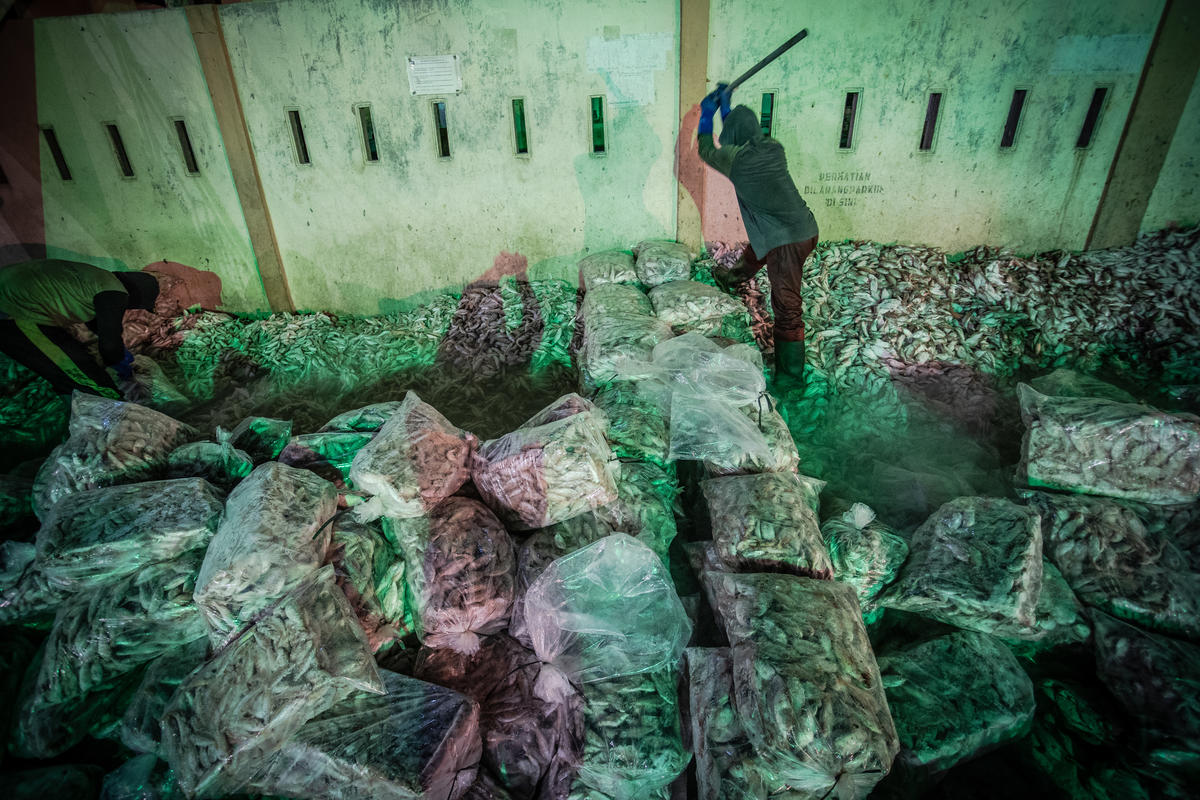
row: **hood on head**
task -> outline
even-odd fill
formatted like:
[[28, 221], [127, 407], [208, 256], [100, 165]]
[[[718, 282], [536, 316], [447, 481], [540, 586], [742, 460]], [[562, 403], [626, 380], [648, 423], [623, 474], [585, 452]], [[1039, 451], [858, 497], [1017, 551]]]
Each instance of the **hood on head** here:
[[732, 145], [745, 145], [754, 139], [763, 137], [758, 117], [751, 108], [745, 105], [739, 105], [732, 110], [728, 116], [724, 118], [722, 130], [719, 139], [721, 146]]

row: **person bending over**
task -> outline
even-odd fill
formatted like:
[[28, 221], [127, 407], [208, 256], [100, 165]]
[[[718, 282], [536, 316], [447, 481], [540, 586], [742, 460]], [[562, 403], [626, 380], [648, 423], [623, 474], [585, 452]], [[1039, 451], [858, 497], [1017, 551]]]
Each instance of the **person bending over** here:
[[[141, 272], [113, 272], [84, 263], [46, 258], [0, 267], [0, 350], [50, 382], [55, 392], [65, 396], [76, 390], [117, 399], [121, 396], [106, 367], [111, 367], [119, 379], [126, 380], [132, 376], [133, 355], [125, 348], [122, 332], [124, 311], [133, 308], [152, 310], [160, 288], [154, 276]], [[68, 325], [83, 323], [97, 335], [101, 364], [66, 329]]]
[[[801, 291], [804, 263], [818, 242], [818, 227], [815, 218], [798, 191], [790, 175], [783, 145], [762, 133], [757, 115], [744, 104], [730, 110], [730, 93], [722, 83], [702, 100], [698, 136], [700, 157], [713, 168], [727, 176], [733, 184], [749, 244], [734, 268], [718, 268], [713, 276], [725, 291], [752, 278], [766, 265], [774, 316], [775, 378], [779, 388], [802, 388], [804, 384], [805, 338]], [[713, 139], [713, 115], [720, 107], [723, 125], [717, 148]]]

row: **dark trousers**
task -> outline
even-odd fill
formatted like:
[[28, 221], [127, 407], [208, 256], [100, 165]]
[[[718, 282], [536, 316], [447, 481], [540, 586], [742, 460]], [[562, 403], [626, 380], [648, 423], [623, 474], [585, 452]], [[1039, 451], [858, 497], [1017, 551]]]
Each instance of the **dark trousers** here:
[[104, 367], [88, 352], [87, 348], [63, 329], [46, 325], [19, 325], [14, 319], [2, 319], [0, 323], [0, 350], [7, 355], [50, 382], [57, 394], [69, 394], [75, 390], [116, 398], [121, 397], [112, 378]]
[[734, 270], [746, 279], [753, 279], [765, 264], [771, 288], [771, 299], [774, 316], [774, 337], [776, 341], [803, 342], [805, 336], [801, 293], [804, 263], [815, 248], [818, 236], [802, 242], [789, 243], [773, 249], [762, 258], [758, 257], [748, 244]]

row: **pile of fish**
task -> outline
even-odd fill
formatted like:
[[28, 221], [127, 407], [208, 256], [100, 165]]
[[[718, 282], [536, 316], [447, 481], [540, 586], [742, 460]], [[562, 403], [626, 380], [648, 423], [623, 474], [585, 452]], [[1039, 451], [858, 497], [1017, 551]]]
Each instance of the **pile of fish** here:
[[[1013, 379], [1064, 365], [1180, 384], [1191, 379], [1197, 333], [1194, 265], [1200, 260], [1196, 231], [1150, 237], [1123, 251], [1025, 259], [982, 247], [956, 258], [924, 248], [852, 243], [823, 245], [807, 288], [812, 376], [804, 397], [776, 406], [761, 361], [770, 304], [759, 282], [742, 288], [743, 304], [711, 290], [710, 264], [667, 242], [583, 260], [583, 302], [568, 284], [501, 282], [377, 320], [282, 314], [251, 321], [211, 313], [185, 318], [170, 375], [194, 398], [220, 404], [221, 430], [119, 401], [77, 400], [70, 438], [32, 484], [42, 522], [36, 545], [0, 545], [0, 621], [48, 627], [46, 645], [5, 650], [26, 685], [1, 687], [17, 715], [10, 746], [23, 757], [54, 758], [89, 736], [119, 740], [138, 755], [105, 782], [195, 798], [239, 792], [335, 798], [350, 780], [365, 794], [399, 797], [627, 800], [667, 798], [694, 756], [699, 797], [855, 796], [914, 787], [1000, 746], [1061, 748], [1029, 757], [1032, 770], [1056, 788], [1087, 783], [1068, 770], [1078, 732], [1063, 732], [1064, 691], [1029, 677], [1055, 667], [1048, 654], [1090, 659], [1125, 716], [1143, 726], [1122, 743], [1114, 768], [1170, 788], [1186, 785], [1200, 731], [1184, 688], [1198, 681], [1195, 564], [1200, 423], [1182, 411], [1161, 412], [1089, 377], [1063, 372], [1030, 381], [1020, 492], [1014, 491], [1012, 463], [991, 493], [954, 474], [956, 451], [974, 459]], [[954, 423], [922, 447], [945, 471], [926, 475], [881, 450], [837, 448], [865, 436], [912, 449], [916, 400]], [[520, 372], [531, 391], [488, 392]], [[222, 397], [230, 380], [272, 391]], [[1132, 325], [1102, 292], [1121, 292]]]
[[[849, 391], [900, 421], [906, 416], [897, 388], [904, 387], [968, 424], [982, 425], [991, 417], [1000, 385], [1024, 368], [1044, 370], [1065, 366], [1087, 373], [1111, 370], [1140, 385], [1200, 384], [1200, 276], [1200, 227], [1145, 236], [1129, 247], [1078, 253], [1054, 252], [1024, 258], [1001, 248], [980, 247], [954, 256], [936, 248], [857, 241], [821, 243], [808, 266], [803, 287], [809, 364], [821, 370], [835, 389]], [[763, 301], [764, 275], [738, 289], [754, 315], [756, 339], [762, 347], [770, 304]], [[719, 243], [709, 247], [713, 262], [730, 267], [740, 255], [740, 247]]]

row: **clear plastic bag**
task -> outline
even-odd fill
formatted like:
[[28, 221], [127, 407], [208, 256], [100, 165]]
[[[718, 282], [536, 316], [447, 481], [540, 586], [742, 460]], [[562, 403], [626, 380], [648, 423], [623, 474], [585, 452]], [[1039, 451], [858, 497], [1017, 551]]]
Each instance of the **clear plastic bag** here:
[[1141, 626], [1200, 640], [1200, 576], [1191, 569], [1185, 556], [1167, 536], [1151, 534], [1136, 513], [1125, 505], [1103, 498], [1034, 492], [1027, 492], [1028, 502], [1041, 513], [1045, 555], [1056, 564], [1081, 601], [1121, 618], [1132, 620]]
[[1102, 398], [1121, 403], [1136, 403], [1137, 399], [1127, 392], [1097, 378], [1066, 368], [1059, 368], [1050, 373], [1030, 380], [1029, 385], [1039, 393], [1053, 397]]
[[0, 542], [0, 625], [48, 623], [52, 621], [59, 605], [72, 592], [49, 578], [36, 562], [36, 546], [31, 543], [9, 540]]
[[174, 776], [167, 764], [151, 754], [144, 754], [133, 757], [115, 770], [104, 777], [99, 800], [183, 800], [183, 794], [179, 789]]
[[121, 393], [125, 400], [169, 413], [185, 409], [191, 402], [187, 396], [172, 384], [158, 364], [148, 356], [139, 354], [134, 356], [132, 367], [132, 378], [121, 383]]
[[411, 517], [420, 516], [457, 491], [469, 479], [473, 453], [478, 444], [476, 437], [454, 426], [432, 406], [420, 400], [416, 393], [409, 391], [401, 406], [380, 430], [374, 439], [355, 454], [349, 477], [358, 488], [379, 498], [383, 514], [392, 517]]
[[710, 399], [705, 399], [676, 391], [671, 400], [671, 439], [670, 460], [704, 461], [714, 472], [725, 473], [740, 472], [749, 464], [770, 462], [773, 457], [769, 443], [756, 425], [735, 406]]
[[591, 512], [535, 531], [527, 537], [517, 550], [517, 560], [514, 603], [508, 631], [524, 646], [532, 649], [532, 642], [525, 618], [525, 597], [529, 587], [545, 570], [552, 562], [611, 534], [611, 530]]
[[797, 790], [823, 796], [836, 789], [838, 796], [864, 796], [889, 770], [899, 746], [879, 672], [852, 586], [835, 582], [771, 573], [743, 574], [705, 572], [704, 578], [731, 645], [733, 661], [734, 703], [749, 738], [770, 770]]
[[615, 316], [654, 317], [653, 305], [645, 292], [635, 286], [620, 284], [605, 284], [586, 291], [580, 309], [580, 317], [588, 327], [598, 324], [607, 318]]
[[404, 559], [395, 551], [377, 523], [361, 523], [347, 515], [341, 514], [335, 519], [327, 560], [334, 565], [337, 581], [345, 593], [365, 633], [372, 652], [377, 652], [416, 629], [412, 612], [405, 600], [406, 566]]
[[998, 623], [992, 633], [1002, 641], [1020, 658], [1034, 658], [1046, 651], [1062, 646], [1085, 644], [1091, 636], [1091, 627], [1082, 605], [1061, 573], [1050, 560], [1044, 559], [1042, 587], [1035, 613], [1035, 623], [1032, 629], [1017, 624], [1009, 625]]
[[649, 291], [649, 295], [657, 317], [668, 324], [676, 334], [695, 333], [707, 336], [721, 335], [727, 319], [737, 319], [746, 328], [750, 326], [749, 312], [741, 300], [704, 283], [688, 280], [677, 280], [659, 285]]
[[196, 430], [163, 414], [135, 404], [111, 400], [77, 391], [72, 397], [68, 439], [51, 453], [37, 473], [34, 488], [34, 506], [39, 518], [43, 518], [56, 503], [71, 493], [108, 486], [150, 480], [161, 476], [169, 453], [192, 438], [199, 438]]
[[56, 757], [69, 750], [89, 736], [106, 736], [119, 722], [142, 676], [145, 666], [140, 666], [95, 689], [87, 694], [56, 703], [47, 702], [36, 688], [46, 650], [43, 646], [27, 670], [20, 694], [20, 704], [16, 711], [16, 722], [9, 738], [9, 750], [15, 757], [43, 759]]
[[613, 534], [554, 561], [531, 584], [524, 598], [524, 616], [534, 650], [543, 664], [535, 689], [540, 698], [554, 703], [570, 695], [570, 683], [578, 685], [675, 666], [691, 634], [691, 624], [678, 597], [668, 569], [649, 547], [624, 534]]
[[969, 630], [991, 633], [997, 622], [1031, 628], [1036, 623], [1035, 611], [1042, 585], [1042, 536], [1040, 516], [1032, 509], [998, 498], [964, 497], [945, 503], [915, 532], [910, 543], [910, 555], [897, 580], [878, 598], [881, 605], [930, 617]]
[[875, 513], [868, 505], [855, 503], [841, 517], [828, 519], [821, 527], [821, 533], [829, 552], [833, 567], [833, 578], [854, 586], [864, 615], [873, 615], [877, 608], [876, 600], [885, 587], [894, 581], [908, 556], [909, 548], [907, 542], [897, 533], [877, 520]]
[[74, 595], [59, 608], [47, 641], [40, 671], [34, 686], [38, 703], [52, 705], [86, 695], [156, 658], [166, 651], [205, 636], [205, 625], [192, 599], [194, 582], [204, 550], [194, 550], [169, 561], [149, 565], [134, 575], [120, 581]]
[[763, 460], [757, 448], [733, 460], [724, 459], [719, 462], [705, 462], [705, 471], [709, 477], [770, 472], [797, 472], [800, 464], [799, 453], [786, 421], [766, 395], [759, 402], [738, 407], [738, 411], [759, 430], [767, 444], [769, 456]]
[[731, 652], [729, 648], [688, 648], [685, 652], [687, 666], [692, 745], [696, 760], [697, 798], [701, 800], [764, 800], [777, 796], [788, 797], [792, 787], [774, 776], [755, 752], [733, 704], [734, 693]]
[[38, 563], [49, 578], [67, 588], [81, 588], [123, 578], [150, 564], [173, 559], [188, 551], [208, 545], [217, 528], [224, 508], [220, 494], [202, 478], [188, 478], [117, 486], [74, 493], [61, 500], [45, 518], [37, 536]]
[[679, 708], [676, 663], [651, 670], [587, 683], [582, 687], [584, 738], [578, 781], [602, 792], [615, 800], [641, 800], [651, 793], [664, 788], [683, 772], [691, 758], [682, 740]]
[[378, 432], [403, 406], [404, 401], [384, 401], [340, 414], [329, 421], [321, 428], [320, 432], [342, 431], [347, 432]]
[[1196, 686], [1200, 684], [1200, 645], [1150, 633], [1099, 612], [1093, 612], [1097, 676], [1122, 706], [1138, 722], [1138, 740], [1136, 744], [1148, 766], [1157, 773], [1172, 773], [1181, 768], [1194, 776], [1197, 754], [1200, 750], [1200, 711], [1196, 704]]
[[134, 692], [121, 720], [119, 734], [120, 742], [134, 752], [161, 755], [162, 718], [168, 703], [182, 681], [205, 661], [208, 648], [207, 637], [203, 635], [193, 641], [166, 651], [147, 666], [139, 685]]
[[266, 794], [315, 800], [337, 796], [346, 800], [417, 800], [458, 797], [474, 782], [480, 755], [479, 708], [473, 701], [452, 690], [392, 672], [382, 672], [384, 694], [357, 693], [308, 722], [272, 756], [252, 783], [253, 790]]
[[263, 417], [248, 417], [239, 422], [230, 432], [230, 441], [234, 446], [250, 455], [255, 463], [276, 459], [287, 444], [292, 435], [292, 421]]
[[943, 770], [1008, 741], [1020, 738], [1027, 732], [1036, 708], [1032, 682], [1013, 654], [998, 641], [978, 632], [962, 631], [888, 651], [878, 657], [879, 668], [902, 748], [897, 761], [932, 772]]
[[590, 512], [610, 532], [626, 533], [650, 547], [665, 564], [668, 560], [668, 550], [677, 533], [675, 517], [679, 487], [674, 477], [655, 464], [641, 463], [621, 463], [616, 478], [617, 500]]
[[207, 550], [196, 584], [195, 598], [205, 617], [214, 647], [220, 648], [257, 613], [267, 608], [320, 566], [324, 558], [331, 531], [323, 525], [336, 512], [336, 492], [333, 485], [311, 473], [271, 461], [261, 465], [230, 494], [223, 519]]
[[598, 387], [617, 380], [631, 380], [646, 377], [654, 347], [673, 336], [668, 325], [654, 317], [634, 314], [614, 313], [599, 318], [586, 324], [579, 356], [581, 367], [581, 378], [585, 386]]
[[[669, 457], [670, 442], [666, 417], [653, 397], [652, 393], [644, 392], [645, 382], [615, 381], [600, 389], [595, 399], [596, 405], [609, 420], [605, 435], [614, 454], [619, 458], [650, 462], [664, 468], [671, 464]], [[667, 390], [663, 383], [663, 392]]]
[[1017, 390], [1026, 427], [1018, 475], [1027, 479], [1028, 485], [1152, 503], [1191, 503], [1200, 499], [1200, 418], [1189, 414], [1167, 414], [1145, 406], [1092, 398], [1048, 397], [1021, 383]]
[[480, 704], [480, 725], [483, 742], [482, 762], [503, 787], [518, 797], [565, 800], [580, 760], [583, 731], [582, 696], [574, 695], [563, 704], [551, 704], [537, 697], [533, 689], [540, 667], [536, 655], [509, 636], [501, 634], [486, 639], [477, 653], [468, 657], [449, 649], [421, 649], [414, 667], [415, 676], [463, 693]]
[[684, 245], [676, 242], [647, 240], [640, 243], [635, 247], [636, 266], [639, 279], [642, 284], [652, 287], [671, 281], [681, 281], [690, 279], [692, 252]]
[[228, 492], [239, 482], [250, 474], [254, 467], [254, 462], [248, 454], [233, 447], [230, 435], [218, 428], [216, 442], [196, 442], [187, 444], [173, 450], [167, 458], [167, 478], [201, 477], [223, 491]]
[[405, 560], [408, 592], [419, 637], [429, 647], [448, 647], [469, 655], [479, 648], [480, 636], [499, 632], [507, 626], [514, 597], [516, 559], [511, 539], [495, 515], [481, 503], [464, 497], [450, 497], [424, 517], [412, 519], [384, 518], [389, 537], [397, 542]]
[[763, 371], [737, 355], [723, 350], [711, 340], [698, 334], [686, 334], [662, 342], [655, 347], [652, 354], [654, 365], [667, 373], [672, 388], [676, 394], [685, 394], [699, 399], [714, 400], [738, 406], [756, 404], [767, 390]]
[[570, 518], [613, 501], [617, 497], [612, 453], [603, 434], [603, 418], [584, 411], [545, 425], [519, 429], [503, 437], [485, 442], [479, 449], [472, 473], [475, 485], [484, 500], [511, 529], [520, 530], [541, 528]]
[[190, 797], [218, 797], [237, 792], [262, 769], [268, 758], [312, 719], [356, 691], [382, 693], [385, 689], [361, 630], [341, 590], [334, 583], [332, 566], [307, 575], [293, 590], [268, 609], [225, 648], [184, 680], [163, 715], [163, 749], [185, 793]]
[[[821, 536], [818, 516], [807, 500], [806, 484], [793, 473], [765, 473], [761, 474], [715, 478], [702, 482], [701, 487], [708, 506], [716, 555], [732, 570], [781, 572], [828, 580], [834, 575], [829, 553]], [[817, 494], [825, 483], [818, 481]]]
[[625, 251], [613, 250], [590, 254], [579, 261], [580, 284], [584, 291], [589, 291], [600, 285], [609, 284], [637, 284], [639, 280], [634, 257]]
[[335, 486], [340, 492], [357, 488], [350, 478], [351, 467], [358, 452], [374, 439], [375, 434], [370, 432], [340, 431], [321, 432], [292, 437], [277, 457], [280, 463], [315, 473]]
[[557, 399], [523, 423], [520, 428], [525, 429], [532, 428], [551, 423], [578, 413], [587, 412], [591, 413], [602, 429], [607, 429], [607, 421], [604, 414], [589, 400], [576, 393], [569, 393]]

